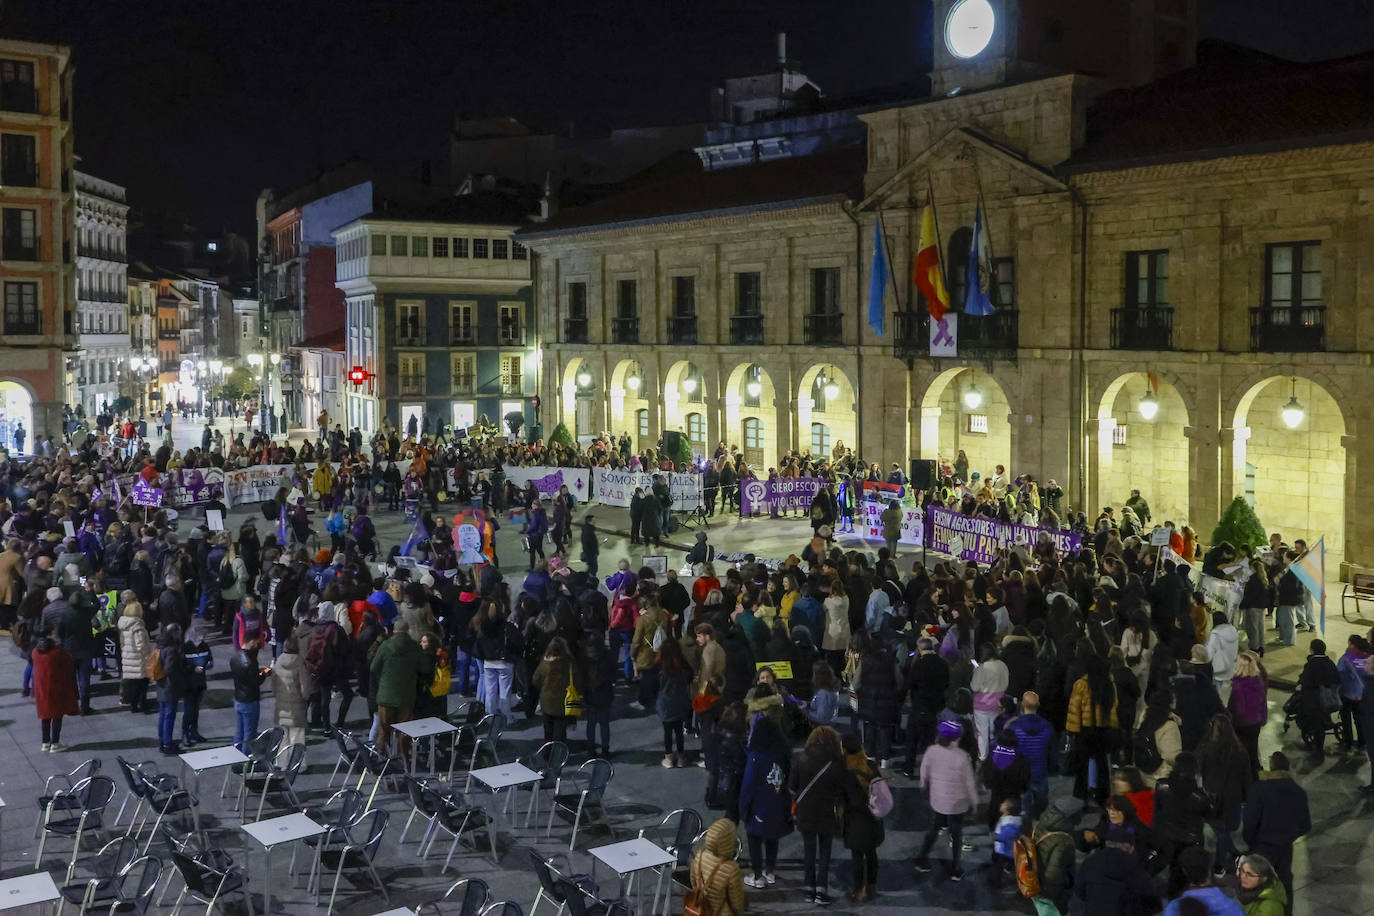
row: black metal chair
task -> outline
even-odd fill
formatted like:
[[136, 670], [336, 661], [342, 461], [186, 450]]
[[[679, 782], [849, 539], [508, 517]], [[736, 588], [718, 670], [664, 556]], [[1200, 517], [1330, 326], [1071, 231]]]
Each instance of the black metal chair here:
[[[63, 792], [67, 797], [58, 805], [65, 804], [70, 808], [76, 804], [71, 793], [74, 787], [100, 772], [102, 761], [98, 758], [91, 758], [84, 761], [68, 773], [51, 775], [45, 779], [43, 791], [36, 800], [41, 817], [36, 821], [33, 838], [38, 840], [43, 816], [47, 811], [55, 796]], [[60, 807], [56, 810], [65, 810]]]
[[[367, 812], [366, 802], [361, 793], [355, 789], [346, 788], [335, 792], [312, 817], [326, 829], [324, 833], [306, 838], [302, 841], [307, 847], [315, 851], [312, 855], [310, 882], [314, 881], [318, 865], [318, 850], [324, 846], [348, 842], [351, 829], [363, 820]], [[289, 872], [294, 876], [296, 852], [301, 844], [293, 844]]]
[[43, 853], [49, 834], [73, 837], [73, 852], [64, 880], [70, 883], [80, 853], [81, 841], [88, 831], [104, 834], [104, 813], [115, 792], [114, 782], [110, 778], [96, 775], [78, 783], [69, 790], [52, 796], [41, 823], [41, 834], [35, 861], [35, 870], [41, 867]]
[[576, 772], [565, 778], [565, 782], [572, 782], [574, 789], [570, 792], [560, 792], [554, 796], [545, 836], [551, 835], [554, 817], [561, 813], [572, 822], [572, 830], [568, 851], [574, 850], [578, 831], [583, 824], [584, 815], [589, 816], [594, 812], [604, 813], [603, 804], [604, 792], [614, 775], [614, 769], [610, 762], [599, 757], [584, 763]]
[[454, 734], [453, 745], [455, 749], [450, 762], [449, 781], [452, 782], [452, 771], [458, 748], [467, 740], [471, 740], [471, 754], [468, 764], [468, 775], [464, 791], [469, 791], [471, 783], [471, 770], [475, 768], [479, 757], [484, 751], [490, 755], [494, 764], [500, 764], [499, 751], [499, 741], [508, 723], [507, 717], [499, 712], [485, 715], [475, 726], [461, 726]]
[[183, 881], [183, 887], [174, 904], [172, 916], [177, 916], [187, 895], [197, 902], [206, 904], [206, 916], [210, 916], [222, 894], [238, 892], [243, 896], [250, 916], [254, 913], [251, 897], [243, 870], [231, 862], [227, 868], [218, 869], [177, 851], [172, 858], [173, 864]]
[[140, 776], [150, 811], [156, 811], [157, 815], [142, 853], [146, 856], [154, 838], [167, 815], [185, 812], [190, 812], [195, 834], [202, 835], [199, 817], [199, 798], [183, 786], [179, 778], [171, 774], [159, 773], [150, 776], [145, 774]]
[[292, 744], [287, 752], [287, 762], [283, 765], [273, 761], [264, 769], [244, 775], [245, 789], [250, 792], [261, 791], [260, 802], [255, 820], [260, 820], [269, 794], [275, 794], [284, 807], [292, 811], [297, 811], [305, 806], [294, 790], [294, 782], [305, 764], [306, 746], [301, 744]]
[[352, 733], [341, 730], [336, 730], [333, 736], [338, 749], [338, 754], [334, 767], [327, 785], [332, 787], [342, 765], [347, 764], [347, 769], [344, 776], [343, 785], [348, 785], [355, 769], [360, 765], [363, 752], [362, 742]]
[[56, 916], [60, 916], [67, 902], [76, 905], [82, 914], [95, 907], [107, 905], [114, 900], [116, 880], [138, 857], [137, 841], [134, 837], [126, 835], [112, 840], [88, 861], [91, 876], [59, 886], [60, 898]]
[[[667, 889], [668, 898], [665, 902], [665, 908], [671, 909], [670, 904], [673, 884], [677, 883], [690, 888], [690, 867], [695, 839], [703, 832], [703, 817], [693, 809], [681, 808], [668, 813], [659, 825], [642, 829], [638, 836], [649, 838], [676, 858], [668, 875], [670, 880]], [[661, 869], [655, 886], [654, 899], [655, 903], [662, 888], [664, 873]]]
[[556, 882], [557, 889], [564, 895], [570, 916], [634, 916], [634, 911], [626, 900], [604, 901], [568, 880], [561, 879]]
[[[234, 863], [232, 857], [219, 846], [212, 846], [202, 833], [189, 832], [179, 838], [163, 825], [157, 832], [161, 837], [167, 860], [175, 863], [176, 855], [184, 855], [200, 865], [219, 871], [224, 871], [233, 867]], [[172, 882], [172, 876], [178, 872], [175, 867], [167, 870], [167, 878], [157, 902], [161, 905]]]
[[427, 822], [418, 846], [423, 847], [430, 834], [433, 822], [442, 806], [442, 795], [428, 785], [428, 781], [407, 775], [404, 780], [411, 809], [397, 842], [397, 847], [402, 846], [416, 815], [420, 815]]
[[107, 911], [108, 916], [119, 916], [124, 913], [133, 916], [145, 916], [152, 902], [154, 893], [161, 877], [163, 866], [161, 859], [151, 856], [144, 856], [133, 863], [117, 882], [115, 898]]
[[[389, 813], [383, 809], [376, 809], [370, 812], [371, 820], [366, 839], [360, 843], [350, 842], [339, 847], [321, 848], [321, 868], [332, 867], [335, 871], [327, 912], [333, 912], [339, 881], [344, 869], [351, 868], [367, 871], [388, 905], [389, 893], [375, 868], [374, 861], [382, 840], [389, 818]], [[316, 889], [316, 903], [320, 902], [318, 883]]]
[[422, 858], [427, 858], [439, 830], [449, 833], [453, 838], [443, 868], [446, 873], [464, 832], [469, 829], [485, 829], [488, 837], [493, 863], [498, 863], [496, 832], [493, 828], [491, 816], [482, 808], [469, 804], [463, 796], [444, 795], [426, 786], [424, 792], [434, 797], [426, 799], [426, 804], [433, 804], [438, 809], [431, 822], [427, 844], [422, 840], [420, 854]]
[[530, 848], [529, 854], [532, 865], [540, 884], [536, 897], [531, 906], [528, 916], [535, 916], [540, 904], [546, 899], [557, 905], [556, 915], [560, 916], [568, 905], [569, 887], [579, 893], [586, 891], [595, 898], [598, 888], [590, 873], [572, 874], [569, 858], [563, 855], [545, 856]]
[[268, 771], [276, 762], [276, 757], [285, 739], [286, 730], [278, 725], [262, 731], [250, 742], [247, 761], [227, 767], [220, 797], [224, 797], [230, 775], [240, 776], [240, 790], [238, 794], [237, 810], [243, 815], [245, 788], [243, 782], [247, 776]]
[[417, 916], [478, 916], [489, 900], [489, 888], [485, 882], [476, 878], [464, 878], [456, 882], [448, 888], [443, 896], [437, 900], [420, 904], [416, 910]]
[[146, 801], [146, 789], [142, 777], [145, 770], [156, 769], [151, 761], [138, 764], [131, 763], [121, 756], [116, 756], [117, 765], [126, 783], [126, 791], [114, 821], [113, 825], [117, 827], [130, 800], [138, 799], [132, 812], [129, 827], [136, 837], [140, 833], [139, 816]]
[[506, 901], [492, 903], [482, 910], [480, 916], [524, 916], [522, 909], [515, 901]]
[[357, 787], [360, 791], [368, 775], [373, 775], [375, 780], [367, 801], [370, 808], [383, 780], [389, 778], [393, 781], [408, 770], [405, 759], [391, 754], [371, 743], [365, 743], [363, 747], [362, 772]]
[[[528, 791], [531, 797], [526, 819], [526, 827], [538, 814], [538, 801], [541, 792], [547, 791], [556, 796], [561, 787], [562, 773], [569, 757], [569, 749], [565, 742], [551, 741], [544, 744], [522, 762], [526, 766], [540, 773], [542, 777], [539, 782], [514, 786], [515, 792]], [[512, 793], [507, 792], [507, 804]]]

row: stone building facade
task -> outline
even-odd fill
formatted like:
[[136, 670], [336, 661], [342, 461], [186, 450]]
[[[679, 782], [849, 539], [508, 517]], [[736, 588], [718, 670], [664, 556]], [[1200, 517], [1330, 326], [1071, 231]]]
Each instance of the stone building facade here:
[[[1326, 537], [1329, 564], [1374, 565], [1374, 521], [1358, 470], [1374, 461], [1374, 419], [1359, 392], [1374, 379], [1374, 152], [1373, 57], [1294, 65], [1230, 47], [1202, 45], [1184, 74], [1155, 73], [1141, 86], [1059, 71], [862, 112], [869, 136], [855, 173], [832, 161], [755, 163], [727, 172], [687, 174], [561, 215], [526, 234], [537, 259], [537, 308], [544, 333], [541, 393], [559, 418], [580, 435], [626, 431], [653, 445], [664, 429], [679, 429], [707, 454], [723, 439], [764, 470], [791, 450], [824, 452], [840, 439], [880, 465], [967, 455], [972, 469], [988, 474], [996, 465], [1063, 485], [1071, 508], [1091, 514], [1141, 489], [1156, 520], [1191, 524], [1206, 541], [1221, 510], [1237, 495], [1250, 499], [1266, 528], [1291, 539]], [[909, 279], [921, 209], [933, 201], [947, 280], [956, 312], [964, 303], [971, 227], [981, 198], [992, 249], [993, 316], [959, 315], [959, 357], [932, 359], [925, 307]], [[887, 286], [881, 334], [866, 319], [874, 225], [881, 224], [894, 283]], [[741, 312], [742, 283], [758, 290], [753, 312]]]
[[127, 395], [128, 359], [132, 353], [128, 291], [127, 219], [128, 207], [124, 187], [81, 171], [75, 172], [77, 283], [78, 301], [77, 324], [78, 337], [77, 370], [69, 375], [67, 403], [74, 408], [80, 404], [88, 416], [97, 416], [105, 406], [114, 404], [121, 395]]

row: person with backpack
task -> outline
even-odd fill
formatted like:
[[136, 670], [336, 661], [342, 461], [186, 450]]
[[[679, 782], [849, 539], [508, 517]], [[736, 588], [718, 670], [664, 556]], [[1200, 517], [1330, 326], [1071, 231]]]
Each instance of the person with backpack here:
[[233, 565], [225, 563], [228, 557], [228, 534], [216, 533], [209, 538], [209, 547], [200, 570], [199, 602], [196, 614], [198, 618], [218, 621], [224, 583], [233, 584]]
[[543, 720], [544, 737], [546, 741], [566, 741], [569, 727], [575, 723], [587, 685], [566, 641], [562, 636], [554, 636], [548, 643], [532, 676], [532, 686], [538, 693], [538, 704]]
[[774, 884], [779, 840], [793, 831], [790, 814], [791, 795], [787, 784], [792, 760], [788, 742], [776, 725], [764, 717], [756, 723], [748, 740], [746, 761], [739, 796], [739, 815], [746, 832], [753, 874], [744, 877], [744, 885], [759, 889]]
[[842, 743], [845, 754], [846, 793], [843, 818], [844, 845], [853, 855], [851, 886], [848, 898], [853, 903], [863, 903], [871, 900], [876, 893], [879, 859], [877, 851], [885, 836], [883, 820], [879, 813], [885, 805], [890, 811], [891, 795], [887, 792], [884, 803], [882, 792], [875, 792], [875, 785], [886, 789], [886, 782], [879, 778], [858, 735], [851, 732], [845, 734]]
[[630, 655], [633, 669], [639, 680], [638, 702], [641, 707], [646, 709], [653, 705], [657, 696], [659, 685], [658, 654], [665, 643], [671, 639], [672, 622], [668, 615], [659, 604], [655, 594], [642, 599], [643, 608], [634, 626], [630, 641]]
[[1072, 886], [1076, 855], [1075, 845], [1070, 832], [1072, 821], [1057, 805], [1050, 805], [1035, 823], [1030, 835], [1021, 837], [1016, 844], [1015, 867], [1019, 890], [1025, 896], [1032, 899], [1039, 897], [1054, 903], [1060, 913], [1068, 913], [1069, 891]]
[[704, 916], [742, 916], [745, 909], [744, 891], [740, 867], [736, 861], [737, 827], [733, 821], [722, 818], [708, 826], [700, 851], [693, 857], [689, 870], [691, 888], [684, 902], [684, 912], [692, 908]]
[[334, 602], [324, 601], [317, 606], [317, 618], [310, 632], [304, 663], [312, 684], [310, 703], [310, 727], [322, 730], [327, 736], [331, 734], [330, 703], [333, 691], [337, 688], [343, 698], [334, 727], [342, 728], [348, 708], [354, 696], [349, 680], [351, 648], [350, 640], [337, 620]]
[[1181, 720], [1173, 711], [1173, 697], [1169, 690], [1161, 690], [1151, 695], [1144, 714], [1133, 736], [1132, 757], [1134, 764], [1139, 770], [1146, 785], [1152, 787], [1171, 774], [1175, 760], [1182, 751]]
[[248, 588], [251, 583], [251, 575], [246, 561], [239, 553], [226, 533], [224, 536], [225, 554], [215, 574], [219, 593], [219, 606], [214, 609], [213, 620], [222, 635], [229, 635], [240, 603], [248, 592]]

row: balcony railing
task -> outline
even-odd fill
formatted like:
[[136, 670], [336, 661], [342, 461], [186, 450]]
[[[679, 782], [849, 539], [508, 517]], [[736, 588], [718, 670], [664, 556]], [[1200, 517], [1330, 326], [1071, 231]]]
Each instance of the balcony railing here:
[[463, 324], [451, 324], [449, 330], [449, 343], [452, 345], [470, 345], [476, 343], [476, 326], [470, 323]]
[[3, 255], [6, 260], [23, 261], [40, 261], [40, 251], [36, 242], [30, 246], [15, 242], [6, 241], [3, 247]]
[[470, 394], [474, 391], [475, 385], [475, 373], [454, 373], [451, 378], [452, 393], [456, 394]]
[[843, 343], [843, 315], [836, 313], [812, 313], [804, 316], [804, 343], [814, 345], [837, 345]]
[[1111, 310], [1111, 344], [1114, 349], [1137, 350], [1172, 350], [1172, 334], [1173, 308], [1165, 306], [1120, 308]]
[[[959, 355], [1014, 356], [1019, 345], [1019, 311], [1015, 309], [998, 309], [993, 315], [975, 316], [959, 313], [957, 324], [957, 346]], [[916, 357], [929, 355], [930, 345], [929, 314], [924, 311], [900, 311], [895, 313], [894, 355], [908, 362]]]
[[1325, 306], [1298, 306], [1280, 307], [1263, 306], [1250, 309], [1251, 350], [1255, 352], [1319, 352], [1325, 350]]
[[524, 397], [524, 389], [523, 380], [519, 379], [501, 378], [500, 387], [501, 396], [506, 397]]
[[407, 346], [417, 346], [421, 344], [423, 340], [422, 330], [418, 324], [402, 324], [397, 327], [397, 337], [396, 341], [398, 345]]
[[564, 337], [564, 343], [586, 344], [588, 340], [589, 321], [585, 318], [569, 318], [565, 320]]
[[635, 317], [618, 317], [613, 320], [612, 329], [613, 343], [620, 344], [639, 344], [639, 319]]
[[3, 170], [3, 174], [0, 178], [0, 184], [18, 187], [39, 187], [38, 172], [36, 167], [11, 166]]
[[672, 315], [667, 317], [667, 340], [669, 344], [696, 344], [698, 340], [698, 320], [696, 315]]
[[296, 295], [288, 295], [286, 296], [277, 297], [272, 300], [272, 312], [278, 312], [293, 311], [297, 309], [298, 304]]
[[506, 321], [501, 323], [499, 329], [498, 344], [505, 346], [523, 346], [525, 341], [524, 325], [517, 321]]
[[748, 314], [746, 315], [736, 315], [731, 318], [730, 342], [735, 345], [762, 345], [764, 340], [763, 316], [759, 314]]
[[415, 374], [402, 374], [399, 378], [399, 390], [402, 395], [419, 395], [425, 393], [425, 381], [423, 375]]

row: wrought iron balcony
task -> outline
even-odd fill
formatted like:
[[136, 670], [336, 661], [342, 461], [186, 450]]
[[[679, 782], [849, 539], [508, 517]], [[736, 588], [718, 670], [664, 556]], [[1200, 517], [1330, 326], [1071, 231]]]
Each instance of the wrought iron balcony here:
[[399, 392], [403, 395], [421, 395], [425, 393], [425, 379], [423, 375], [417, 374], [403, 374], [399, 376]]
[[764, 341], [764, 331], [763, 316], [759, 314], [733, 315], [731, 321], [731, 335], [730, 342], [735, 345], [762, 345]]
[[618, 317], [613, 320], [612, 330], [613, 342], [617, 344], [639, 344], [639, 319], [635, 317]]
[[587, 344], [588, 338], [589, 320], [585, 318], [569, 318], [565, 320], [564, 343]]
[[669, 344], [696, 344], [698, 340], [698, 317], [694, 315], [672, 315], [667, 317], [667, 340]]
[[1139, 350], [1172, 350], [1172, 334], [1173, 308], [1166, 306], [1117, 308], [1111, 311], [1111, 344], [1114, 349]]
[[397, 334], [396, 341], [397, 345], [406, 346], [419, 346], [423, 341], [423, 335], [422, 330], [419, 324], [402, 323], [397, 326]]
[[0, 109], [12, 112], [35, 114], [39, 113], [38, 96], [36, 87], [27, 82], [11, 82], [0, 86]]
[[6, 240], [3, 246], [3, 251], [5, 260], [22, 261], [40, 261], [40, 250], [37, 242], [27, 245], [17, 241]]
[[511, 320], [502, 320], [499, 329], [498, 344], [504, 346], [523, 346], [525, 342], [525, 328], [522, 322]]
[[1262, 306], [1251, 310], [1250, 318], [1251, 348], [1252, 352], [1320, 352], [1325, 350], [1325, 306], [1294, 306], [1282, 307]]
[[476, 329], [474, 325], [470, 323], [455, 323], [450, 325], [449, 330], [449, 343], [452, 345], [470, 345], [476, 343]]
[[[958, 312], [957, 329], [957, 348], [959, 356], [974, 355], [993, 357], [1013, 357], [1019, 346], [1019, 310], [1003, 308], [988, 316], [974, 316]], [[930, 345], [929, 314], [924, 311], [900, 311], [895, 313], [894, 355], [906, 361], [929, 355]]]
[[475, 385], [475, 373], [467, 372], [469, 373], [454, 373], [451, 378], [452, 394], [470, 394], [474, 391]]
[[839, 313], [812, 313], [804, 316], [804, 343], [815, 345], [838, 345], [843, 343], [843, 315]]

